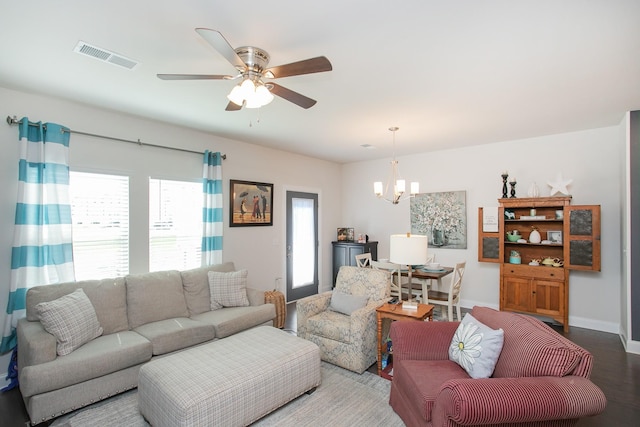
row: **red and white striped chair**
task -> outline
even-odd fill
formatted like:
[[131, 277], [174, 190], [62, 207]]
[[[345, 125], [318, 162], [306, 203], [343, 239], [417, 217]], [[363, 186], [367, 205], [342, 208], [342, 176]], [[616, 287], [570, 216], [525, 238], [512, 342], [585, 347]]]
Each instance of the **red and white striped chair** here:
[[488, 378], [472, 379], [461, 366], [449, 359], [449, 349], [460, 322], [394, 322], [391, 326], [391, 337], [393, 345], [393, 377], [390, 395], [390, 404], [407, 426], [487, 426], [491, 425], [566, 426], [573, 425], [582, 417], [596, 415], [605, 410], [606, 399], [602, 391], [589, 379], [592, 368], [592, 355], [556, 332], [542, 322], [530, 316], [498, 311], [484, 307], [474, 307], [471, 313], [476, 320], [494, 330], [500, 329], [504, 331], [503, 345], [492, 375]]

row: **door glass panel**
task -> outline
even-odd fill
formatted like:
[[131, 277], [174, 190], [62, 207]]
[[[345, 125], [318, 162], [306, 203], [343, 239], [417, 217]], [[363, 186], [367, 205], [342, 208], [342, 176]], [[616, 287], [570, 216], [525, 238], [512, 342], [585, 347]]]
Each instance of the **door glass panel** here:
[[314, 213], [314, 199], [308, 199], [292, 198], [292, 239], [293, 281], [292, 285], [294, 289], [314, 282], [315, 260], [315, 237], [314, 226], [315, 222]]

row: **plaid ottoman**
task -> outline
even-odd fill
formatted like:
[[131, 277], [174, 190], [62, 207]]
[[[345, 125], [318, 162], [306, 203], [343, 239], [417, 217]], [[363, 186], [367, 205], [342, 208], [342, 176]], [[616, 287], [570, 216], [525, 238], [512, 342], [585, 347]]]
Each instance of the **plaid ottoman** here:
[[315, 344], [270, 326], [261, 326], [200, 346], [154, 360], [144, 365], [139, 371], [138, 400], [140, 412], [153, 427], [174, 426], [246, 426], [276, 409], [303, 393], [313, 390], [321, 384], [320, 351]]

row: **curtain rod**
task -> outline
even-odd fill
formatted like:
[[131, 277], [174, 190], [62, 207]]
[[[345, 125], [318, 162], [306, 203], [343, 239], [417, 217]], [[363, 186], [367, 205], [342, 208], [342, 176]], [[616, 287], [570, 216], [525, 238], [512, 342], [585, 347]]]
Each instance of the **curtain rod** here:
[[[202, 155], [205, 153], [197, 151], [174, 147], [165, 146], [147, 143], [142, 142], [139, 138], [137, 141], [102, 135], [69, 129], [68, 132], [72, 134], [76, 134], [99, 138], [122, 142], [131, 143], [141, 146], [146, 146], [166, 149], [190, 153], [198, 154]], [[9, 125], [15, 125], [20, 124], [22, 120], [18, 120], [16, 116], [7, 116], [6, 120]], [[221, 157], [224, 161], [226, 158], [226, 154], [221, 154]], [[29, 125], [35, 125], [35, 123], [29, 122]]]

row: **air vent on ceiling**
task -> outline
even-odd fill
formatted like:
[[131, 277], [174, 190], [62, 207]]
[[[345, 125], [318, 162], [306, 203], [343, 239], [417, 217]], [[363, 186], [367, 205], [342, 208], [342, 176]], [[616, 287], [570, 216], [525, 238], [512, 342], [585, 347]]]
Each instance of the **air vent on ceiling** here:
[[74, 49], [74, 52], [92, 57], [93, 58], [132, 70], [139, 64], [135, 61], [105, 49], [90, 45], [80, 40]]

